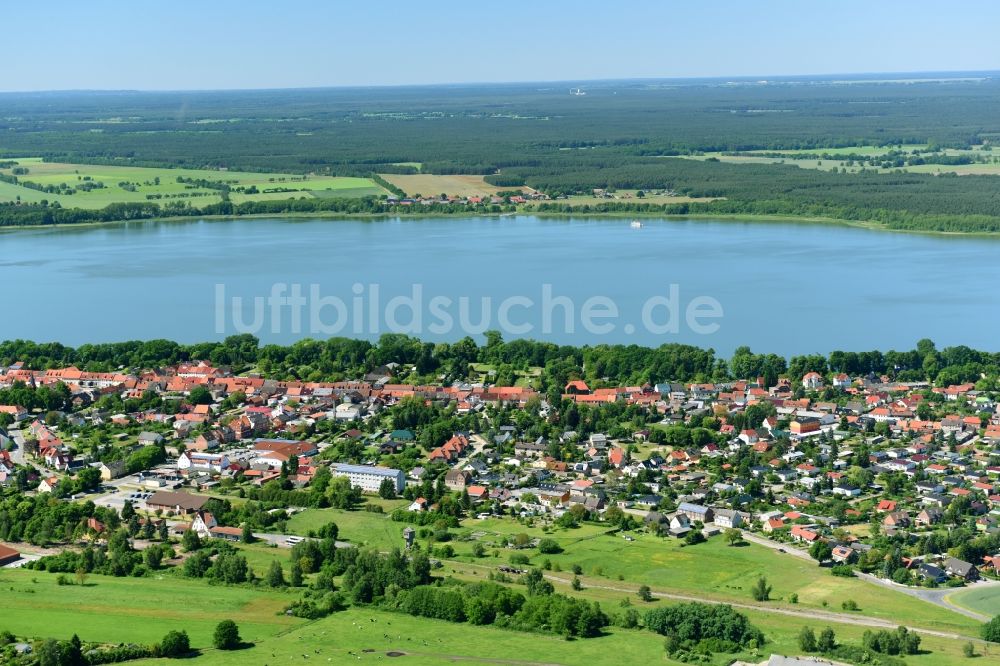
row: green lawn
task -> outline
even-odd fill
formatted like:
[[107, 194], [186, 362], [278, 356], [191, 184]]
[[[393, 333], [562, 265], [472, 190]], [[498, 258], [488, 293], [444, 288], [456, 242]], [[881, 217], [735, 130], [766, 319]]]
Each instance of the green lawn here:
[[967, 609], [990, 616], [1000, 615], [1000, 586], [976, 586], [970, 589], [958, 591], [948, 596], [948, 601]]
[[333, 509], [308, 509], [294, 515], [287, 523], [287, 530], [292, 534], [306, 535], [309, 530], [316, 530], [331, 521], [337, 523], [339, 530], [339, 538], [360, 546], [365, 545], [381, 550], [386, 550], [403, 545], [402, 531], [406, 524], [394, 522], [388, 518], [388, 513], [380, 514], [361, 510], [357, 511], [344, 511]]
[[0, 596], [3, 610], [0, 614], [0, 630], [8, 630], [19, 636], [68, 638], [75, 632], [85, 641], [155, 643], [170, 629], [187, 629], [194, 646], [209, 646], [214, 625], [223, 619], [231, 618], [239, 622], [242, 633], [246, 639], [256, 641], [301, 624], [302, 620], [279, 614], [296, 594], [240, 587], [212, 586], [203, 581], [182, 579], [171, 574], [141, 579], [90, 575], [84, 586], [56, 584], [57, 576], [49, 573], [17, 569], [0, 569]]

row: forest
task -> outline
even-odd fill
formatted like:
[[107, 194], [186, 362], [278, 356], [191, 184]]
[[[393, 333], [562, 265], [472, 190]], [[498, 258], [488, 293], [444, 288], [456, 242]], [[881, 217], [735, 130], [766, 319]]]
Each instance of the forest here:
[[[591, 206], [585, 213], [638, 212], [670, 214], [788, 215], [868, 222], [895, 229], [1000, 232], [1000, 177], [991, 175], [954, 177], [896, 172], [842, 173], [777, 164], [738, 164], [677, 158], [713, 151], [825, 150], [858, 146], [900, 147], [911, 143], [952, 149], [989, 146], [1000, 136], [1000, 122], [993, 111], [1000, 102], [1000, 84], [991, 76], [906, 83], [862, 79], [845, 84], [831, 80], [780, 79], [766, 82], [708, 80], [595, 82], [586, 85], [586, 96], [568, 95], [570, 84], [526, 84], [270, 91], [65, 93], [2, 94], [0, 159], [35, 156], [63, 162], [368, 176], [389, 173], [482, 174], [499, 187], [529, 186], [556, 197], [601, 188], [672, 190], [682, 195], [723, 198], [712, 202], [671, 205], [611, 202]], [[101, 211], [68, 211], [41, 205], [0, 206], [0, 225], [28, 225], [137, 219], [167, 215], [236, 215], [292, 212], [401, 213], [380, 200], [343, 202], [298, 200], [203, 206], [115, 205]], [[536, 212], [567, 213], [557, 201], [541, 205]], [[943, 154], [928, 158], [946, 164], [960, 159]]]

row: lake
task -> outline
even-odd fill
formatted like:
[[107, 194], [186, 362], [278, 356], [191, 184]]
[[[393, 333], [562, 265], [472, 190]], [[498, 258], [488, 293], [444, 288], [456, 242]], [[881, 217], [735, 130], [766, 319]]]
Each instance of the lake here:
[[835, 225], [720, 221], [644, 220], [640, 229], [621, 219], [549, 219], [521, 217], [358, 220], [262, 219], [132, 223], [105, 227], [14, 230], [0, 234], [0, 276], [5, 294], [0, 339], [22, 338], [71, 344], [157, 338], [194, 342], [251, 331], [267, 342], [287, 343], [303, 337], [349, 336], [375, 338], [391, 329], [433, 340], [454, 340], [490, 327], [502, 330], [506, 339], [523, 336], [574, 344], [683, 342], [711, 348], [727, 356], [739, 345], [786, 355], [834, 350], [909, 349], [923, 336], [942, 346], [961, 344], [995, 351], [999, 318], [996, 279], [1000, 273], [1000, 240], [989, 238], [896, 234]]

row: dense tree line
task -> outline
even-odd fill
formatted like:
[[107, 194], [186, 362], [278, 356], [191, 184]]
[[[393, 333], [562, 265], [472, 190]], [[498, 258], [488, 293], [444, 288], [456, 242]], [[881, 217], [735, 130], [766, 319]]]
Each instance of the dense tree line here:
[[[606, 385], [637, 385], [668, 381], [715, 381], [764, 377], [769, 386], [781, 375], [796, 381], [809, 371], [877, 376], [886, 374], [900, 381], [932, 380], [940, 385], [977, 381], [984, 388], [995, 387], [1000, 373], [1000, 354], [959, 346], [937, 349], [932, 340], [920, 340], [913, 350], [859, 352], [836, 350], [827, 355], [808, 355], [786, 358], [773, 354], [759, 354], [740, 346], [729, 360], [716, 357], [714, 350], [670, 343], [654, 348], [631, 345], [568, 346], [523, 339], [506, 342], [492, 330], [482, 345], [467, 337], [452, 343], [427, 343], [406, 335], [385, 334], [376, 342], [343, 338], [320, 340], [305, 339], [288, 346], [263, 345], [252, 335], [231, 336], [222, 341], [185, 345], [163, 340], [82, 345], [78, 348], [20, 340], [0, 342], [0, 363], [24, 362], [28, 368], [41, 369], [74, 365], [88, 371], [141, 370], [201, 359], [238, 370], [255, 365], [268, 377], [284, 380], [331, 381], [356, 378], [392, 362], [414, 369], [407, 376], [432, 382], [440, 375], [456, 380], [474, 376], [470, 365], [479, 362], [496, 366], [498, 383], [514, 383], [514, 371], [541, 366], [540, 388], [557, 404], [567, 380], [584, 378], [595, 387]], [[436, 447], [453, 432], [469, 424], [417, 401], [401, 405], [393, 417], [395, 428], [445, 424], [423, 444]], [[65, 387], [31, 389], [21, 383], [0, 392], [0, 403], [42, 408], [58, 407], [66, 403]]]

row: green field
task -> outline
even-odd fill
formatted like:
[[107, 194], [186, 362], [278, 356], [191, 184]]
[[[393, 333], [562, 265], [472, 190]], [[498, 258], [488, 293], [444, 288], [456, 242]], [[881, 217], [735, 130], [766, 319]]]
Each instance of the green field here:
[[1000, 615], [1000, 586], [994, 585], [990, 586], [975, 586], [970, 589], [958, 591], [948, 596], [947, 600], [964, 608], [990, 616]]
[[[275, 664], [316, 660], [322, 664], [387, 661], [389, 652], [406, 653], [398, 658], [399, 663], [420, 666], [452, 661], [471, 664], [561, 664], [585, 666], [610, 663], [675, 663], [663, 658], [662, 638], [646, 631], [611, 628], [600, 638], [569, 642], [557, 636], [524, 633], [412, 617], [365, 608], [351, 609], [312, 623], [280, 615], [279, 610], [294, 594], [237, 587], [211, 586], [202, 581], [189, 581], [167, 577], [134, 579], [91, 576], [85, 586], [56, 586], [56, 575], [20, 570], [0, 571], [4, 605], [0, 627], [21, 636], [67, 638], [75, 632], [85, 641], [154, 643], [170, 629], [185, 629], [191, 636], [193, 647], [202, 652], [187, 663], [211, 665], [248, 664]], [[764, 631], [768, 641], [758, 656], [747, 653], [735, 656], [756, 661], [771, 653], [797, 654], [796, 635], [804, 623], [818, 630], [829, 623], [812, 622], [756, 611], [746, 611], [751, 620]], [[926, 652], [906, 660], [916, 666], [942, 666], [956, 662], [961, 656], [961, 642], [925, 635], [922, 645]], [[211, 633], [218, 620], [232, 618], [239, 624], [241, 635], [252, 647], [231, 653], [211, 649]], [[865, 628], [830, 622], [840, 640], [857, 644]], [[601, 601], [608, 612], [618, 612], [617, 601], [621, 595], [604, 594], [596, 597], [586, 587], [581, 594]], [[996, 656], [987, 645], [976, 644], [987, 663]], [[728, 664], [734, 655], [716, 655], [712, 664]], [[168, 660], [143, 660], [135, 664], [167, 664]], [[640, 611], [664, 602], [638, 606]]]
[[294, 515], [288, 522], [287, 529], [289, 533], [305, 535], [311, 530], [316, 530], [332, 520], [339, 527], [339, 539], [348, 541], [359, 546], [368, 546], [381, 550], [403, 546], [402, 531], [406, 524], [392, 521], [386, 515], [365, 511], [344, 511], [333, 509], [308, 509]]
[[0, 628], [18, 635], [65, 638], [76, 632], [84, 641], [155, 643], [170, 629], [187, 629], [195, 646], [209, 646], [214, 625], [223, 619], [236, 619], [246, 640], [256, 641], [303, 623], [300, 619], [285, 616], [279, 612], [294, 598], [293, 594], [238, 587], [210, 586], [203, 581], [186, 580], [169, 575], [142, 579], [89, 576], [85, 585], [58, 586], [56, 575], [20, 569], [0, 569], [0, 584], [3, 611], [0, 615]]
[[[27, 202], [58, 201], [62, 207], [98, 209], [117, 202], [147, 202], [149, 195], [162, 197], [151, 200], [162, 205], [178, 202], [201, 206], [219, 202], [221, 198], [219, 190], [178, 182], [177, 177], [228, 183], [232, 189], [256, 187], [257, 193], [231, 192], [230, 197], [234, 203], [303, 197], [357, 197], [387, 195], [386, 191], [369, 179], [356, 177], [304, 176], [285, 173], [259, 173], [223, 170], [154, 168], [44, 162], [39, 158], [17, 158], [18, 166], [29, 169], [27, 174], [18, 176], [19, 180], [50, 186], [65, 184], [72, 188], [85, 182], [102, 183], [105, 187], [71, 194], [54, 194], [8, 183], [0, 183], [0, 202], [21, 201]], [[12, 175], [12, 169], [0, 169], [1, 174]], [[267, 191], [281, 189], [292, 191]]]
[[[753, 603], [749, 589], [759, 576], [766, 576], [773, 587], [772, 598], [777, 605], [788, 605], [786, 601], [793, 592], [798, 595], [798, 608], [812, 608], [839, 612], [844, 601], [855, 600], [863, 615], [907, 623], [911, 625], [975, 635], [978, 626], [975, 621], [943, 608], [852, 578], [836, 577], [805, 560], [753, 544], [730, 548], [720, 536], [695, 546], [684, 546], [682, 541], [637, 534], [631, 543], [616, 535], [595, 535], [589, 525], [576, 530], [557, 531], [549, 535], [563, 546], [564, 553], [543, 556], [536, 550], [519, 551], [531, 555], [531, 564], [537, 566], [547, 559], [564, 571], [570, 571], [575, 564], [582, 567], [584, 575], [600, 579], [603, 585], [633, 589], [644, 583], [657, 591], [742, 603]], [[486, 524], [479, 528], [476, 521], [465, 521], [469, 528], [489, 531], [495, 521], [481, 521]], [[460, 540], [455, 547], [460, 556], [471, 554], [471, 546], [465, 548]], [[542, 536], [541, 530], [520, 529], [532, 536]], [[503, 550], [499, 556], [505, 560], [516, 551]], [[481, 539], [488, 544], [495, 540], [489, 535]], [[484, 565], [491, 565], [489, 560], [479, 560]]]
[[[806, 169], [829, 170], [833, 168], [846, 168], [848, 172], [858, 172], [862, 167], [856, 163], [852, 166], [848, 166], [847, 161], [835, 158], [839, 156], [858, 155], [871, 158], [879, 157], [899, 147], [856, 146], [844, 148], [761, 151], [750, 151], [746, 154], [732, 155], [719, 152], [710, 152], [700, 155], [687, 156], [688, 159], [700, 160], [715, 159], [721, 162], [737, 164], [787, 164]], [[1000, 155], [1000, 148], [993, 147], [990, 151], [949, 149], [941, 152], [950, 156], [968, 156], [974, 159], [985, 156], [991, 158], [991, 163], [977, 163], [956, 165], [926, 164], [898, 167], [906, 172], [932, 174], [953, 173], [960, 175], [1000, 175], [1000, 163], [992, 163], [992, 159]], [[926, 145], [904, 145], [901, 149], [908, 153], [914, 150], [928, 150]], [[891, 172], [897, 168], [884, 169], [880, 167], [864, 166], [869, 171]], [[820, 159], [815, 156], [826, 154], [836, 159]]]
[[[797, 607], [840, 612], [842, 602], [853, 600], [860, 608], [860, 614], [927, 628], [974, 635], [978, 632], [976, 621], [948, 610], [854, 578], [835, 577], [810, 562], [754, 544], [730, 548], [720, 536], [695, 546], [684, 546], [682, 541], [636, 533], [630, 543], [619, 535], [607, 534], [604, 526], [585, 524], [576, 529], [543, 528], [540, 522], [530, 527], [508, 519], [465, 519], [450, 543], [456, 552], [456, 562], [475, 565], [482, 571], [506, 563], [516, 552], [530, 556], [532, 566], [539, 566], [546, 560], [566, 573], [579, 564], [585, 576], [602, 580], [604, 585], [632, 590], [643, 583], [658, 591], [680, 594], [693, 594], [716, 600], [752, 603], [750, 589], [758, 576], [766, 576], [773, 587], [773, 603], [786, 606], [791, 593], [799, 595]], [[339, 525], [341, 538], [382, 550], [402, 545], [401, 532], [405, 524], [391, 521], [386, 515], [360, 511], [349, 512], [313, 509], [297, 513], [289, 522], [288, 530], [301, 535], [332, 520]], [[534, 538], [548, 537], [559, 543], [564, 552], [553, 555], [542, 555], [535, 549], [514, 550], [503, 546], [506, 537], [522, 533]], [[472, 546], [477, 540], [486, 547], [487, 558], [472, 558]]]

